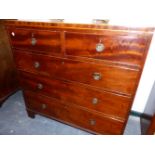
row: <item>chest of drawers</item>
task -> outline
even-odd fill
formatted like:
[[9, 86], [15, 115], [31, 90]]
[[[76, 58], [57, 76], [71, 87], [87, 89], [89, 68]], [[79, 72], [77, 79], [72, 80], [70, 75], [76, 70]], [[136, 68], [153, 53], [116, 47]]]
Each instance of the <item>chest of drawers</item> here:
[[30, 117], [34, 117], [36, 113], [65, 123], [88, 131], [97, 134], [123, 134], [123, 133], [137, 88], [153, 33], [153, 29], [149, 28], [135, 28], [119, 27], [103, 25], [88, 25], [76, 24], [54, 23], [20, 21], [19, 21], [6, 21], [5, 24], [11, 44], [15, 62], [17, 67], [20, 81], [20, 85], [23, 91], [26, 105], [26, 109]]

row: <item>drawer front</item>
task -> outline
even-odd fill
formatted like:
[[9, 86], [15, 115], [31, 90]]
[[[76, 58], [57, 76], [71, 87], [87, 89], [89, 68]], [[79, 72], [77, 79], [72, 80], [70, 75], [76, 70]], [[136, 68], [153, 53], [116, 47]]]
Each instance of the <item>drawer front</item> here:
[[73, 124], [82, 128], [84, 128], [100, 134], [122, 134], [122, 133], [124, 126], [124, 122], [114, 120], [107, 117], [104, 117], [100, 115], [86, 111], [75, 106], [67, 105], [59, 103], [58, 101], [51, 98], [46, 97], [39, 94], [37, 94], [27, 91], [25, 91], [24, 94], [26, 100], [27, 108], [34, 111], [48, 116], [62, 121], [66, 123]]
[[122, 119], [126, 119], [131, 103], [131, 98], [115, 94], [97, 90], [90, 87], [86, 87], [82, 85], [76, 84], [71, 82], [67, 82], [59, 80], [42, 77], [31, 74], [20, 72], [20, 79], [21, 85], [24, 90], [30, 90], [34, 92], [40, 93], [57, 99], [63, 102], [70, 104], [76, 104], [76, 105], [103, 113], [107, 115], [111, 115], [113, 117], [119, 117]]
[[13, 49], [14, 48], [26, 50], [30, 50], [35, 52], [37, 53], [52, 54], [60, 54], [61, 52], [61, 51], [60, 32], [54, 31], [47, 31], [31, 29], [8, 29], [8, 31], [10, 38]]
[[88, 63], [80, 61], [75, 61], [73, 60], [60, 58], [43, 56], [44, 55], [31, 54], [24, 52], [16, 52], [18, 51], [14, 52], [15, 60], [18, 69], [29, 72], [47, 76], [55, 77], [59, 79], [62, 79], [74, 81], [94, 86], [95, 87], [106, 90], [129, 95], [135, 92], [136, 84], [139, 73], [138, 71], [131, 69], [101, 64]]
[[106, 34], [101, 35], [93, 34], [81, 33], [66, 32], [65, 35], [65, 46], [66, 54], [70, 56], [88, 57], [89, 58], [100, 59], [120, 62], [138, 65], [141, 65], [141, 62], [145, 53], [146, 49], [148, 45], [148, 41], [147, 37], [141, 36], [135, 33], [136, 34], [131, 34], [127, 33], [126, 35], [119, 35], [117, 32], [117, 36], [114, 32], [110, 35]]

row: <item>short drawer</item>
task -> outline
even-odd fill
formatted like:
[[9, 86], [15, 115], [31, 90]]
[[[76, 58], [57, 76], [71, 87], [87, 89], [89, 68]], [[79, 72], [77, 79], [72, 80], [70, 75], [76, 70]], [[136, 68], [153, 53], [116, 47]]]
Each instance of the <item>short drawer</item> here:
[[52, 79], [44, 77], [41, 77], [36, 75], [23, 72], [20, 72], [20, 79], [21, 85], [24, 90], [29, 90], [34, 92], [43, 94], [45, 95], [56, 99], [69, 104], [73, 104], [98, 112], [106, 114], [104, 115], [109, 115], [113, 117], [121, 118], [122, 119], [126, 119], [127, 116], [132, 102], [131, 98], [123, 96], [124, 95], [118, 95], [113, 93], [109, 93], [104, 91], [100, 91], [96, 89], [94, 89], [88, 86], [88, 87], [72, 82], [68, 82], [60, 80]]
[[139, 71], [132, 69], [131, 69], [124, 67], [113, 66], [113, 65], [89, 63], [85, 62], [62, 58], [44, 56], [44, 55], [31, 54], [24, 52], [19, 52], [15, 51], [14, 54], [16, 64], [18, 69], [29, 72], [50, 77], [54, 77], [58, 79], [61, 79], [73, 81], [93, 86], [101, 89], [110, 91], [129, 95], [135, 92], [137, 79], [139, 76]]
[[117, 32], [117, 33], [110, 31], [109, 33], [105, 31], [105, 33], [103, 30], [103, 34], [90, 34], [86, 33], [66, 32], [65, 35], [65, 49], [66, 55], [71, 56], [90, 58], [103, 60], [107, 60], [117, 62], [121, 62], [129, 64], [141, 65], [141, 61], [142, 61], [146, 51], [148, 47], [148, 43], [147, 43], [150, 38], [148, 39], [149, 38], [145, 36], [141, 36], [135, 33], [129, 34], [131, 33], [127, 33], [123, 35], [122, 35]]
[[42, 53], [51, 55], [54, 54], [59, 54], [61, 53], [61, 49], [60, 32], [58, 31], [53, 31], [30, 29], [23, 29], [11, 28], [7, 30], [9, 31], [8, 32], [10, 37], [12, 47], [18, 49], [24, 49], [32, 51], [38, 53]]
[[27, 91], [25, 91], [24, 94], [26, 102], [27, 108], [37, 113], [39, 113], [50, 117], [55, 119], [59, 120], [68, 124], [75, 125], [83, 129], [89, 130], [96, 133], [101, 134], [122, 134], [124, 127], [124, 122], [99, 115], [96, 114], [88, 111], [86, 111], [78, 107], [69, 105], [62, 104], [58, 102], [58, 101], [51, 98], [46, 97], [39, 94], [37, 94]]

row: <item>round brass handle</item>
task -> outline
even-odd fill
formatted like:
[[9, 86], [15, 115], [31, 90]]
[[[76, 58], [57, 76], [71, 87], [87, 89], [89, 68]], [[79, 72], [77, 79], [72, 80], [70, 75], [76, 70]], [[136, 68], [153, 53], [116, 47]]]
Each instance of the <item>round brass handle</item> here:
[[14, 38], [15, 35], [15, 32], [11, 32], [11, 34]]
[[39, 83], [37, 86], [37, 87], [39, 90], [43, 89], [43, 84]]
[[96, 72], [94, 73], [93, 74], [93, 79], [96, 80], [100, 80], [102, 77], [101, 73]]
[[96, 124], [96, 121], [92, 119], [90, 121], [90, 125], [92, 125], [92, 126]]
[[40, 67], [40, 63], [36, 61], [35, 63], [34, 61], [34, 66], [36, 69]]
[[46, 109], [47, 107], [47, 105], [46, 104], [42, 104], [42, 109]]
[[96, 105], [98, 102], [98, 98], [93, 98], [92, 100], [92, 104]]
[[104, 44], [103, 43], [100, 43], [96, 44], [96, 51], [99, 52], [103, 52], [105, 48]]
[[31, 44], [32, 46], [36, 45], [37, 41], [37, 39], [33, 37], [31, 40]]

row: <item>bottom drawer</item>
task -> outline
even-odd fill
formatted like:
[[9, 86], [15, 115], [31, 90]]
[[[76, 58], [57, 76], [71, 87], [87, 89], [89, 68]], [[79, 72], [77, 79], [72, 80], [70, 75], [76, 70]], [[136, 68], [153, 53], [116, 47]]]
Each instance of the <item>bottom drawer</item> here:
[[98, 114], [83, 110], [80, 107], [71, 105], [63, 104], [56, 100], [55, 99], [40, 95], [29, 91], [25, 91], [24, 94], [25, 99], [27, 108], [35, 112], [36, 113], [42, 114], [52, 118], [54, 118], [71, 125], [71, 124], [79, 127], [93, 132], [93, 133], [104, 134], [122, 134], [124, 127], [124, 122], [99, 115]]

